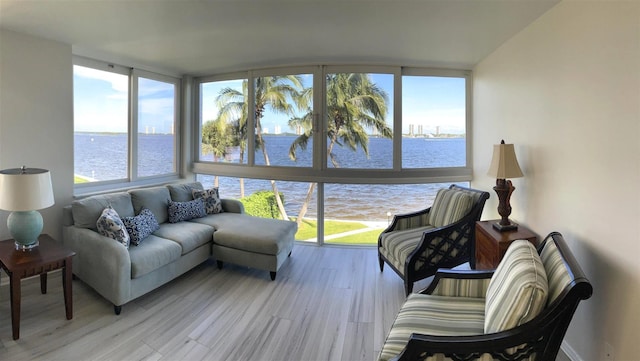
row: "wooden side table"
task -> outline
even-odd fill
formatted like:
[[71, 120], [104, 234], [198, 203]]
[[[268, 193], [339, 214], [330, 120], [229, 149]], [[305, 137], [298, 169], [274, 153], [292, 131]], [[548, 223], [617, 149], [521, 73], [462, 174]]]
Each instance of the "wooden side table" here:
[[519, 224], [517, 230], [507, 231], [500, 232], [493, 228], [492, 224], [498, 220], [480, 221], [476, 222], [476, 232], [475, 236], [476, 246], [476, 269], [495, 269], [503, 257], [508, 247], [514, 240], [525, 239], [529, 241], [537, 247], [538, 245], [538, 239], [537, 235], [527, 228]]
[[64, 273], [62, 279], [66, 315], [67, 321], [73, 318], [72, 304], [72, 258], [76, 253], [68, 250], [48, 235], [44, 234], [38, 237], [39, 246], [25, 251], [15, 249], [14, 240], [0, 241], [0, 265], [10, 277], [10, 288], [12, 329], [14, 341], [19, 338], [21, 292], [21, 279], [33, 276], [40, 275], [41, 294], [45, 294], [47, 290], [47, 272], [62, 268]]

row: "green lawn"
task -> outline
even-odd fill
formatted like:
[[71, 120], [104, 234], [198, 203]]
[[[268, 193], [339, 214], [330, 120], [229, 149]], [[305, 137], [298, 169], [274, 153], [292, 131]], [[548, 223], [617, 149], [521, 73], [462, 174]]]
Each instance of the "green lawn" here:
[[[324, 226], [324, 230], [325, 236], [330, 235], [346, 232], [359, 229], [366, 228], [364, 224], [356, 222], [334, 221], [325, 221]], [[316, 237], [317, 224], [316, 220], [303, 219], [302, 223], [296, 234], [296, 239], [301, 240], [311, 239]]]
[[[376, 244], [378, 237], [384, 228], [381, 228], [342, 237], [327, 240], [326, 243], [341, 244], [366, 244], [371, 245]], [[332, 220], [328, 221], [325, 221], [325, 227], [324, 231], [325, 237], [355, 230], [367, 228], [367, 226], [359, 222], [339, 221]], [[304, 219], [302, 224], [297, 233], [295, 239], [298, 240], [304, 240], [311, 239], [316, 237], [317, 221], [315, 220]]]
[[328, 240], [325, 241], [325, 243], [330, 244], [348, 244], [369, 245], [373, 245], [377, 244], [378, 237], [385, 228], [381, 228], [356, 234]]

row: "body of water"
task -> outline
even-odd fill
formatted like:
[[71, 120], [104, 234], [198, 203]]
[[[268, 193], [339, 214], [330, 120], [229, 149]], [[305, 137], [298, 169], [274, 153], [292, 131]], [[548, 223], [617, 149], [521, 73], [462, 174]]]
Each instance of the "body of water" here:
[[[358, 185], [352, 184], [325, 184], [325, 218], [330, 219], [343, 219], [375, 221], [388, 221], [388, 214], [405, 213], [427, 207], [431, 204], [437, 190], [449, 184], [381, 185], [375, 184]], [[106, 180], [127, 178], [127, 136], [123, 134], [105, 134], [75, 133], [75, 171], [77, 175], [99, 180]], [[403, 168], [425, 168], [459, 166], [465, 166], [465, 140], [461, 138], [448, 139], [403, 138]], [[138, 140], [139, 153], [138, 170], [141, 176], [174, 172], [173, 135], [139, 135]], [[336, 146], [334, 150], [335, 158], [340, 168], [392, 169], [392, 143], [390, 139], [370, 138], [368, 158], [362, 150], [354, 151]], [[311, 142], [305, 152], [298, 149], [296, 161], [291, 160], [288, 155], [294, 136], [264, 136], [271, 165], [302, 167], [311, 167]], [[309, 183], [277, 181], [277, 188], [285, 196], [285, 207], [289, 216], [297, 216], [306, 195]], [[240, 198], [240, 179], [226, 177], [219, 180], [220, 193], [222, 198]], [[245, 179], [245, 196], [259, 190], [272, 190], [269, 180]], [[214, 176], [201, 175], [197, 178], [207, 187], [213, 186]], [[315, 197], [309, 205], [307, 217], [316, 217]], [[256, 164], [265, 165], [262, 151], [258, 150], [255, 155]], [[239, 154], [232, 154], [223, 161], [237, 162]], [[212, 154], [203, 160], [213, 160]], [[97, 153], [105, 156], [95, 157]], [[328, 167], [334, 166], [329, 162]]]

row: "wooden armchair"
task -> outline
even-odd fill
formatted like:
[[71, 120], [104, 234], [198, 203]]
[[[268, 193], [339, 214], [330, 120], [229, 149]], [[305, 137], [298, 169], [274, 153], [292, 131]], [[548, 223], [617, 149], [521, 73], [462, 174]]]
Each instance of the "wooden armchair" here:
[[453, 185], [446, 189], [439, 190], [432, 207], [417, 212], [399, 215], [395, 215], [390, 226], [381, 233], [378, 240], [378, 254], [380, 269], [382, 273], [385, 262], [404, 280], [405, 292], [408, 296], [412, 291], [414, 282], [434, 275], [439, 268], [452, 268], [466, 262], [470, 262], [471, 268], [475, 268], [475, 222], [480, 219], [484, 205], [489, 196], [488, 192]]
[[466, 271], [444, 270], [438, 272], [430, 286], [421, 293], [410, 295], [400, 311], [390, 331], [379, 357], [379, 361], [400, 360], [444, 360], [469, 361], [473, 360], [530, 361], [536, 360], [555, 361], [559, 348], [579, 302], [591, 297], [593, 288], [567, 246], [561, 234], [555, 232], [548, 235], [537, 250], [528, 241], [519, 240], [512, 243], [496, 271]]

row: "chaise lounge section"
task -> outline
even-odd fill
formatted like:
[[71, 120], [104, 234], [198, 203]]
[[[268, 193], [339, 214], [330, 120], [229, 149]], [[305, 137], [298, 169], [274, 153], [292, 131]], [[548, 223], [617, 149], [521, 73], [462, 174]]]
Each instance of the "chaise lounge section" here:
[[[149, 292], [179, 276], [212, 257], [217, 260], [219, 269], [226, 262], [269, 271], [272, 281], [292, 250], [297, 226], [295, 222], [254, 217], [244, 213], [244, 207], [239, 201], [230, 199], [219, 199], [217, 204], [221, 212], [202, 214], [194, 218], [170, 211], [170, 203], [173, 208], [186, 209], [199, 203], [193, 196], [194, 191], [205, 191], [201, 183], [189, 183], [139, 189], [93, 196], [75, 201], [64, 209], [63, 243], [77, 253], [74, 260], [74, 275], [90, 286], [113, 304], [115, 313], [120, 314], [122, 305]], [[102, 234], [97, 230], [97, 223], [104, 210], [111, 207], [121, 219], [136, 220], [144, 214], [157, 221], [157, 229], [134, 245], [133, 238], [130, 246]]]

